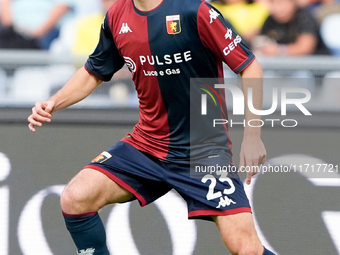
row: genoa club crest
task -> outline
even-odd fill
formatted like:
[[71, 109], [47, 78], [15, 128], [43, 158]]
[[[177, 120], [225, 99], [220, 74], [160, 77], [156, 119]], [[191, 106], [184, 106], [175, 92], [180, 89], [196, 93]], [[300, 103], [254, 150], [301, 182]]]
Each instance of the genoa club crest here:
[[103, 152], [91, 161], [93, 163], [102, 163], [112, 157], [113, 156], [109, 153], [105, 151]]
[[180, 15], [169, 15], [171, 16], [166, 16], [166, 20], [167, 32], [169, 34], [179, 34], [181, 32], [180, 19]]

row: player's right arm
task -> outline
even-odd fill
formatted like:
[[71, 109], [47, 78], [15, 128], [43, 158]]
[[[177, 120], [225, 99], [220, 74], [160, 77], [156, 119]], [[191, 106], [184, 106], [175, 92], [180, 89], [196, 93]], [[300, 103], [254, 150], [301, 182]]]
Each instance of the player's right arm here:
[[37, 102], [32, 109], [32, 114], [28, 118], [29, 125], [28, 126], [31, 131], [34, 132], [36, 131], [35, 127], [37, 126], [41, 127], [43, 122], [50, 122], [52, 114], [57, 111], [61, 110], [80, 101], [86, 97], [94, 91], [96, 87], [102, 83], [103, 81], [86, 71], [84, 67], [80, 68], [58, 92], [46, 101], [42, 102]]
[[29, 129], [34, 132], [36, 131], [35, 127], [37, 126], [41, 127], [43, 122], [50, 122], [53, 113], [76, 103], [80, 101], [92, 93], [97, 86], [101, 84], [102, 81], [110, 81], [114, 73], [121, 69], [125, 62], [121, 56], [115, 44], [110, 28], [108, 15], [107, 13], [101, 27], [100, 38], [99, 42], [95, 50], [89, 57], [84, 67], [83, 67], [75, 73], [65, 85], [64, 87], [48, 100], [44, 102], [37, 102], [32, 109], [32, 114], [28, 117], [29, 125]]

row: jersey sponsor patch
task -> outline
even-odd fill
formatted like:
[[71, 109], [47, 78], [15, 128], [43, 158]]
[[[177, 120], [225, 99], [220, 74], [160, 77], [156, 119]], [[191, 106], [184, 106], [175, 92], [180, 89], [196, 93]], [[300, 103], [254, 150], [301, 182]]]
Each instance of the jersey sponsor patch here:
[[223, 50], [223, 54], [226, 56], [232, 51], [241, 43], [242, 39], [238, 34], [235, 39], [228, 44], [228, 46], [226, 46]]
[[171, 16], [166, 16], [166, 20], [167, 32], [169, 34], [179, 34], [181, 31], [180, 19], [180, 15], [169, 15]]
[[125, 61], [126, 65], [130, 71], [131, 72], [133, 73], [136, 72], [136, 65], [134, 61], [130, 58], [125, 56], [123, 56], [123, 57]]
[[102, 163], [106, 161], [107, 160], [113, 156], [109, 153], [105, 151], [104, 151], [90, 162], [95, 163]]

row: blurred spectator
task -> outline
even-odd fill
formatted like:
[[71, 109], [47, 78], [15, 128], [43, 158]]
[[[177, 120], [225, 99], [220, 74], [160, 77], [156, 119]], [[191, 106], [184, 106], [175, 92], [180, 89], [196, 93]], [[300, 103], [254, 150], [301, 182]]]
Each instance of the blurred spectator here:
[[75, 1], [77, 6], [76, 9], [76, 18], [91, 15], [95, 13], [100, 13], [102, 10], [101, 0], [73, 0]]
[[225, 18], [226, 18], [245, 41], [249, 42], [257, 35], [258, 35], [263, 24], [269, 14], [268, 8], [264, 4], [260, 2], [252, 2], [252, 0], [216, 0], [210, 3], [218, 9]]
[[252, 46], [256, 54], [276, 56], [280, 55], [282, 56], [287, 55], [291, 56], [316, 54], [329, 55], [330, 52], [323, 42], [319, 32], [319, 27], [317, 22], [313, 16], [307, 10], [298, 7], [296, 0], [270, 0], [270, 8], [271, 14], [265, 22], [261, 30], [261, 35], [252, 41]]
[[[61, 28], [59, 37], [53, 41], [50, 48], [50, 52], [55, 55], [67, 54], [80, 55], [86, 56], [92, 53], [97, 44], [99, 39], [100, 29], [104, 16], [106, 12], [113, 3], [118, 0], [87, 0], [86, 5], [81, 2], [84, 0], [75, 0], [78, 1], [77, 13], [76, 17], [65, 22]], [[88, 5], [92, 10], [87, 9]]]
[[76, 24], [75, 38], [74, 43], [72, 49], [72, 53], [78, 55], [88, 55], [92, 53], [98, 42], [99, 38], [100, 28], [104, 18], [105, 13], [107, 12], [111, 5], [118, 0], [101, 0], [102, 12], [93, 14], [79, 19]]
[[313, 13], [315, 10], [320, 4], [320, 0], [296, 0], [296, 2], [298, 6], [298, 7], [307, 9], [309, 11]]
[[0, 36], [0, 46], [4, 48], [35, 48], [48, 49], [52, 40], [58, 37], [60, 25], [62, 21], [74, 8], [74, 0], [2, 0], [1, 5], [1, 23], [2, 29]]
[[340, 2], [339, 2], [336, 0], [321, 0], [320, 5], [315, 9], [314, 14], [320, 25], [324, 18], [332, 14], [340, 13]]

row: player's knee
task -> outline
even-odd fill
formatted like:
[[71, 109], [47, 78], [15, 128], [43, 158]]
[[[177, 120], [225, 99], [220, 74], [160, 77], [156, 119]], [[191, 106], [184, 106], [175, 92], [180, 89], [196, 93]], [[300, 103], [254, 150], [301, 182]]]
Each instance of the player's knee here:
[[72, 193], [66, 187], [62, 194], [60, 198], [60, 202], [62, 210], [65, 212], [70, 213], [74, 211], [72, 207], [74, 207], [75, 203], [75, 199]]
[[86, 202], [86, 199], [83, 193], [78, 190], [76, 190], [72, 188], [66, 187], [61, 196], [60, 201], [61, 207], [64, 212], [71, 214], [79, 214], [86, 213], [90, 211], [96, 211], [96, 208], [90, 208]]

